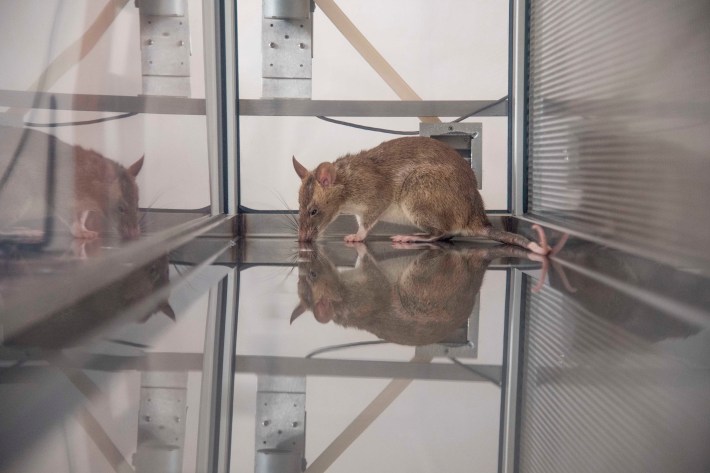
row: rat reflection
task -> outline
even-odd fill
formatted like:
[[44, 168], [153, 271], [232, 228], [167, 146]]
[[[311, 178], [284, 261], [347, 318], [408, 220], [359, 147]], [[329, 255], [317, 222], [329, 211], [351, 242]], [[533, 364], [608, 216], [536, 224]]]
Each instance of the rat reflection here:
[[291, 322], [308, 310], [321, 323], [333, 322], [344, 327], [353, 327], [370, 332], [383, 340], [403, 345], [421, 346], [439, 342], [464, 325], [471, 314], [487, 268], [492, 260], [503, 257], [514, 257], [528, 259], [528, 252], [512, 246], [500, 246], [488, 248], [477, 248], [440, 244], [418, 245], [400, 245], [404, 248], [423, 248], [418, 252], [378, 262], [363, 243], [353, 244], [358, 256], [355, 268], [340, 272], [319, 247], [304, 247], [300, 253], [298, 288], [299, 303], [292, 313]]

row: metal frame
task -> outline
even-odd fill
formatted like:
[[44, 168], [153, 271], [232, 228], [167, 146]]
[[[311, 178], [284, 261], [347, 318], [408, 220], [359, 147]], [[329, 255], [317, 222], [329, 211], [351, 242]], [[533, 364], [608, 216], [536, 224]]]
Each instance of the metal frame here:
[[[232, 103], [238, 104], [240, 116], [297, 116], [310, 117], [328, 115], [342, 117], [414, 117], [425, 115], [458, 117], [497, 102], [490, 100], [464, 100], [460, 101], [442, 100], [337, 100], [268, 99], [240, 99], [235, 101], [227, 100], [225, 109], [230, 122], [237, 117], [236, 107]], [[208, 100], [197, 98], [154, 96], [132, 96], [34, 92], [11, 90], [0, 90], [0, 105], [19, 108], [51, 109], [50, 101], [53, 96], [56, 100], [56, 110], [65, 110], [128, 113], [205, 115]], [[232, 64], [225, 68], [225, 82], [228, 88], [236, 94], [236, 86], [230, 87], [229, 82], [236, 82], [236, 67], [234, 42], [225, 44], [225, 53]], [[503, 117], [508, 115], [506, 103], [499, 103], [477, 114], [476, 117]], [[232, 4], [225, 4], [225, 16], [233, 15]], [[225, 31], [225, 35], [228, 39], [235, 32]]]
[[516, 269], [511, 269], [508, 276], [508, 283], [507, 320], [506, 329], [504, 369], [503, 377], [505, 381], [502, 393], [502, 409], [499, 472], [504, 473], [515, 473], [516, 467], [517, 434], [518, 412], [520, 365], [520, 341], [521, 329], [523, 285], [522, 280], [522, 272]]
[[510, 142], [511, 164], [510, 170], [511, 180], [510, 190], [511, 202], [511, 210], [513, 215], [520, 216], [525, 213], [525, 149], [526, 75], [526, 0], [511, 0], [511, 32], [510, 40], [511, 56], [509, 65], [511, 78], [509, 95], [510, 113], [510, 122], [509, 131], [511, 138]]

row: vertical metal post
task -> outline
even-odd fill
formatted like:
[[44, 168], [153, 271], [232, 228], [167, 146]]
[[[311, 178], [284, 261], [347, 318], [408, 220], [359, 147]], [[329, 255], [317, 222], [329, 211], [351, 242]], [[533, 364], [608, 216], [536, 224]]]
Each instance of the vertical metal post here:
[[505, 381], [505, 389], [503, 393], [503, 410], [501, 444], [501, 458], [500, 473], [513, 473], [515, 469], [516, 442], [517, 436], [516, 431], [517, 427], [518, 381], [520, 370], [519, 364], [521, 319], [523, 288], [522, 272], [516, 269], [511, 269], [508, 278], [508, 324], [506, 346]]
[[237, 171], [235, 163], [236, 139], [236, 84], [235, 17], [234, 2], [222, 2], [218, 0], [204, 0], [203, 8], [205, 81], [208, 157], [209, 161], [211, 210], [212, 214], [229, 213], [237, 213]]
[[511, 131], [512, 136], [511, 145], [512, 160], [511, 201], [511, 210], [513, 215], [520, 216], [525, 212], [524, 204], [525, 182], [524, 176], [525, 168], [524, 157], [525, 149], [524, 143], [525, 135], [525, 52], [526, 0], [511, 0], [512, 16], [512, 61], [510, 65], [512, 72], [512, 87], [510, 100], [511, 108]]
[[196, 471], [203, 471], [211, 473], [225, 473], [229, 471], [233, 393], [235, 347], [236, 337], [236, 311], [238, 299], [239, 274], [235, 269], [222, 280], [216, 290], [210, 290], [209, 308], [205, 339], [198, 434], [197, 459]]

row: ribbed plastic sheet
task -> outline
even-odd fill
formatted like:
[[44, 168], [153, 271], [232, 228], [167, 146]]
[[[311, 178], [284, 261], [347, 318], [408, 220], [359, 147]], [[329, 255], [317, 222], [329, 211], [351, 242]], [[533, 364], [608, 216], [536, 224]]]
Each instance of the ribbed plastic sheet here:
[[[584, 304], [574, 301], [562, 292], [548, 288], [539, 293], [532, 293], [528, 287], [526, 302], [520, 421], [519, 468], [520, 473], [653, 472], [705, 472], [710, 464], [706, 444], [710, 429], [707, 422], [710, 409], [706, 394], [710, 384], [706, 362], [692, 356], [692, 338], [683, 338], [674, 330], [675, 322], [668, 326], [667, 337], [645, 337], [630, 320], [627, 304], [598, 316]], [[662, 334], [664, 328], [661, 317], [657, 332]], [[612, 307], [614, 303], [608, 301], [595, 305]], [[635, 317], [643, 317], [643, 310], [635, 310]]]
[[710, 200], [710, 7], [710, 2], [690, 0], [671, 2], [626, 1], [532, 0], [529, 5], [528, 200], [528, 212], [567, 228], [645, 255], [656, 255], [668, 261], [710, 269], [710, 221], [708, 207]]

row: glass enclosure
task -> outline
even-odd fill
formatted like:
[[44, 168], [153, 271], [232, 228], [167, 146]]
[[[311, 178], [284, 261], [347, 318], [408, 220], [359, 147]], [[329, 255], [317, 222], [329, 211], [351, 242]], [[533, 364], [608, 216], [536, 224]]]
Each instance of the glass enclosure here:
[[[709, 472], [710, 307], [706, 220], [690, 189], [705, 189], [708, 143], [699, 126], [710, 116], [702, 94], [708, 87], [708, 8], [697, 1], [664, 7], [609, 2], [362, 0], [29, 0], [0, 2], [0, 246], [0, 472], [240, 472], [271, 473], [364, 472]], [[506, 230], [528, 238], [536, 234], [547, 255], [475, 237], [408, 243], [389, 239], [407, 225], [381, 221], [362, 243], [342, 241], [356, 222], [349, 214], [335, 220], [323, 238], [307, 243], [296, 238], [299, 179], [290, 160], [293, 155], [308, 169], [397, 137], [392, 131], [431, 137], [454, 147], [457, 170], [474, 171], [493, 231]], [[613, 95], [597, 99], [591, 79], [604, 72]], [[650, 109], [659, 115], [640, 122], [628, 117]], [[620, 80], [633, 68], [658, 72]], [[668, 95], [648, 102], [653, 89]], [[620, 62], [616, 52], [639, 60]]]

